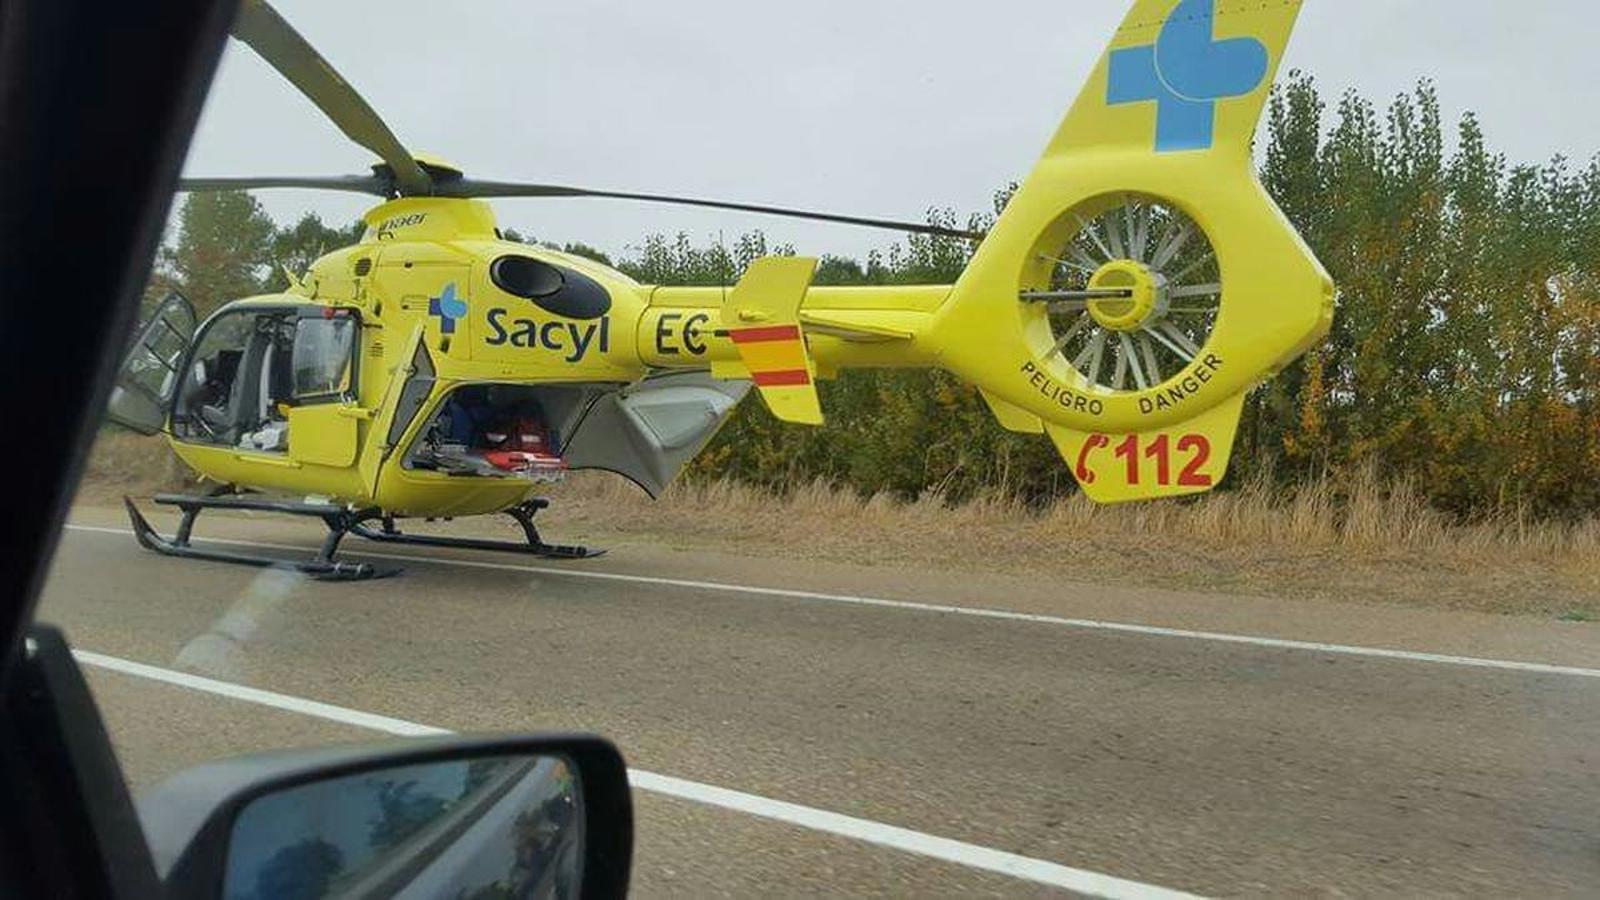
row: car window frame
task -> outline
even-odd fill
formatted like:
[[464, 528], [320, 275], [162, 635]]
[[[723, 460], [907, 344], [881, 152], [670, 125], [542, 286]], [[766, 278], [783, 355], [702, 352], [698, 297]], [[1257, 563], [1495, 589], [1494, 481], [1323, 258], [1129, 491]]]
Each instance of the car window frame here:
[[140, 824], [92, 697], [59, 631], [33, 623], [38, 601], [94, 436], [133, 328], [193, 132], [222, 53], [239, 0], [170, 0], [157, 4], [105, 4], [96, 0], [8, 0], [0, 5], [0, 210], [0, 280], [9, 302], [0, 303], [0, 365], [13, 389], [7, 411], [28, 423], [29, 439], [0, 445], [0, 465], [12, 474], [0, 527], [9, 552], [0, 556], [0, 873], [0, 892], [19, 895], [141, 897], [159, 894]]

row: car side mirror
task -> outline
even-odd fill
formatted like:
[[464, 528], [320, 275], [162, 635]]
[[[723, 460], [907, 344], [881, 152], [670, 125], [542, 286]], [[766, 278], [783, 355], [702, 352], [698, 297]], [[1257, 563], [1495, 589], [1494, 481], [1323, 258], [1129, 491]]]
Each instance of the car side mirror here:
[[182, 772], [138, 800], [139, 813], [166, 896], [174, 898], [444, 896], [614, 897], [626, 893], [632, 845], [632, 821], [625, 764], [613, 745], [597, 737], [448, 737], [250, 755], [208, 764]]

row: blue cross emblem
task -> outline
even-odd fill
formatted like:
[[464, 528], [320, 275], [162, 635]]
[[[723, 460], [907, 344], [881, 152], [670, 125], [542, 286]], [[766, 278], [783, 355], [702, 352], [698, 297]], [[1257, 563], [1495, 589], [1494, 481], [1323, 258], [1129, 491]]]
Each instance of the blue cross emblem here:
[[465, 317], [468, 311], [467, 303], [456, 296], [456, 284], [452, 282], [446, 285], [437, 297], [429, 297], [427, 314], [440, 317], [440, 329], [442, 334], [453, 334], [456, 320]]
[[1117, 50], [1110, 55], [1107, 100], [1109, 106], [1154, 100], [1157, 104], [1155, 150], [1161, 152], [1208, 149], [1213, 145], [1215, 104], [1218, 99], [1242, 96], [1255, 90], [1266, 76], [1270, 54], [1260, 41], [1246, 37], [1213, 41], [1214, 0], [1181, 0], [1166, 20], [1154, 44]]

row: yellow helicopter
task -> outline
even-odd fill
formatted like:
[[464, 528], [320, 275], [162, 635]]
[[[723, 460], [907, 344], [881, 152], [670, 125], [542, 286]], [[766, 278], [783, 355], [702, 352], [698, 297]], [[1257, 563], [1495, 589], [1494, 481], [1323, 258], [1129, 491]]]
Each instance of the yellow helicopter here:
[[[1216, 4], [1215, 0], [1137, 0], [1038, 162], [987, 234], [903, 222], [681, 197], [473, 179], [443, 160], [411, 154], [357, 93], [265, 1], [245, 0], [233, 30], [357, 142], [383, 159], [367, 176], [186, 179], [183, 191], [303, 187], [371, 193], [384, 201], [366, 214], [362, 241], [322, 257], [287, 292], [232, 301], [200, 324], [182, 296], [168, 296], [135, 339], [110, 402], [110, 418], [149, 435], [162, 431], [181, 460], [223, 488], [208, 496], [158, 495], [184, 513], [175, 537], [162, 537], [127, 503], [140, 543], [163, 554], [292, 567], [321, 578], [367, 578], [389, 571], [334, 558], [343, 536], [579, 558], [595, 551], [543, 543], [533, 522], [543, 484], [572, 469], [609, 469], [655, 494], [701, 449], [752, 386], [775, 416], [795, 423], [823, 424], [815, 383], [853, 367], [940, 367], [977, 386], [1002, 428], [1050, 437], [1089, 497], [1106, 503], [1208, 491], [1225, 473], [1245, 393], [1317, 342], [1332, 324], [1333, 282], [1254, 177], [1250, 142], [1301, 3]], [[955, 285], [812, 287], [815, 259], [759, 258], [732, 289], [648, 286], [589, 259], [502, 239], [486, 197], [597, 197], [696, 205], [898, 229], [980, 242]], [[293, 562], [192, 545], [191, 530], [200, 511], [221, 506], [321, 517], [329, 533], [315, 558]], [[506, 512], [525, 527], [525, 543], [403, 533], [394, 520]]]

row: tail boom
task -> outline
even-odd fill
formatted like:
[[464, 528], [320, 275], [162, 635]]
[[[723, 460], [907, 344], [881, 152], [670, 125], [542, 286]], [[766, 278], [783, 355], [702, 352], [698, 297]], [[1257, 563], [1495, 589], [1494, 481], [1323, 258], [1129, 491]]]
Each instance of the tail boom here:
[[[1048, 146], [954, 286], [808, 288], [814, 261], [760, 259], [731, 294], [719, 288], [652, 288], [639, 334], [642, 360], [652, 367], [699, 366], [723, 377], [752, 377], [780, 418], [815, 424], [822, 420], [812, 381], [851, 367], [943, 368], [975, 385], [1003, 428], [1050, 437], [1089, 497], [1106, 502], [1181, 495], [1210, 489], [1224, 476], [1246, 393], [1318, 342], [1330, 328], [1335, 290], [1331, 279], [1253, 174], [1249, 144], [1301, 6], [1298, 0], [1137, 0]], [[735, 337], [739, 329], [784, 327], [782, 347], [765, 356]], [[794, 383], [761, 385], [767, 355], [780, 360]]]

